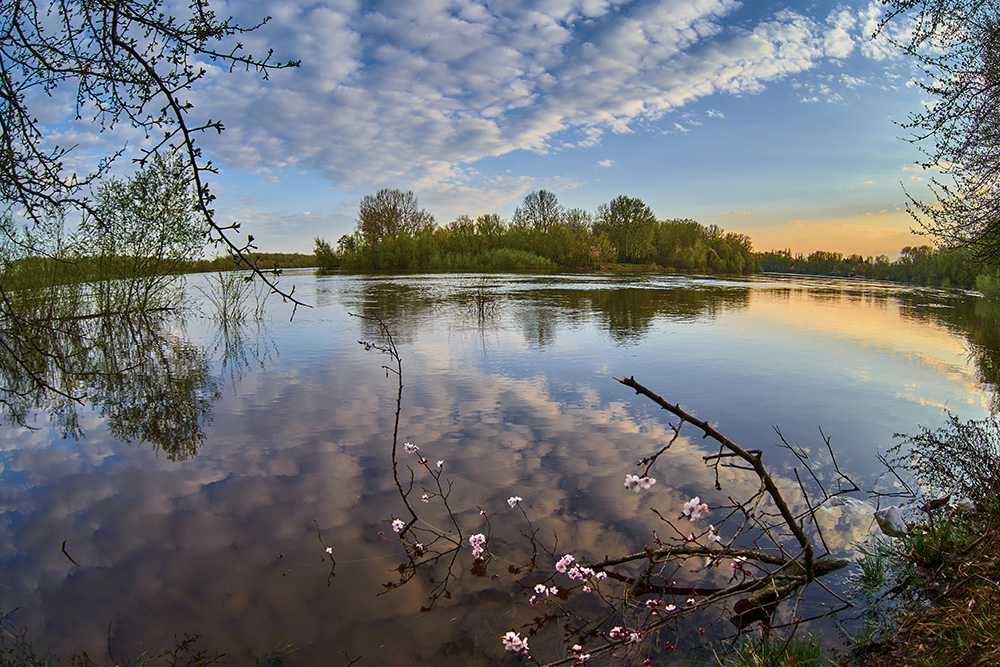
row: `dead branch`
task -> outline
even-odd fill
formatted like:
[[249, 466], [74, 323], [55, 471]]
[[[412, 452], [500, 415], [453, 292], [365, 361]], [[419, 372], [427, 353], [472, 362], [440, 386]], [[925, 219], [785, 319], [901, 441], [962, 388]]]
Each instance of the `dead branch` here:
[[676, 405], [672, 404], [634, 380], [634, 376], [622, 379], [614, 378], [619, 382], [635, 390], [637, 394], [643, 395], [678, 417], [702, 430], [706, 437], [710, 437], [748, 463], [773, 501], [786, 525], [799, 543], [804, 557], [804, 571], [807, 581], [815, 578], [813, 547], [770, 475], [762, 463], [762, 455], [761, 451], [749, 452], [727, 438], [706, 422], [700, 420]]

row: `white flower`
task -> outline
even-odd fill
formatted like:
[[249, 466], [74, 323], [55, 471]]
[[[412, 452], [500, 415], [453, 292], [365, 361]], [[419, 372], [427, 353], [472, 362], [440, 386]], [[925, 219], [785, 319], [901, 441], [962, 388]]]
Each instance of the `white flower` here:
[[512, 508], [516, 505], [521, 501], [524, 499], [519, 496], [511, 496], [507, 501], [508, 505]]
[[502, 640], [505, 650], [519, 652], [528, 652], [528, 640], [520, 638], [519, 634], [509, 630], [502, 638]]
[[327, 552], [325, 553], [332, 555], [333, 551], [332, 547], [326, 547], [325, 551]]
[[445, 460], [437, 460], [436, 465], [437, 469], [439, 469], [439, 470], [443, 467], [444, 461]]
[[404, 445], [404, 450], [408, 453], [416, 453], [420, 450], [418, 446], [407, 441]]
[[555, 568], [558, 572], [562, 573], [566, 573], [571, 564], [575, 559], [572, 555], [566, 554], [556, 563]]
[[644, 489], [649, 489], [652, 485], [656, 483], [656, 480], [647, 476], [639, 476], [630, 474], [626, 474], [625, 480], [624, 484], [625, 488], [637, 493]]
[[692, 522], [698, 519], [709, 512], [708, 504], [701, 503], [700, 497], [695, 497], [684, 504], [683, 509], [684, 516], [689, 516]]
[[426, 492], [421, 495], [421, 501], [425, 503], [429, 503], [429, 496]]
[[709, 542], [721, 542], [721, 538], [718, 533], [714, 525], [710, 525], [708, 535]]
[[481, 534], [470, 535], [469, 540], [470, 546], [472, 546], [474, 558], [479, 560], [484, 552], [486, 539], [484, 534], [480, 533]]
[[405, 522], [400, 519], [394, 519], [392, 522], [392, 528], [394, 532], [398, 533], [405, 527]]

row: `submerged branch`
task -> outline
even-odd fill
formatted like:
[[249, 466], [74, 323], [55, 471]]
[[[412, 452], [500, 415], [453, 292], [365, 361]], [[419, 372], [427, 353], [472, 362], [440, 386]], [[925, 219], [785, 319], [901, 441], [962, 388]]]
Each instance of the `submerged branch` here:
[[700, 420], [676, 405], [672, 404], [636, 381], [632, 377], [620, 379], [615, 378], [618, 382], [635, 390], [637, 394], [643, 395], [670, 412], [703, 431], [705, 435], [715, 440], [731, 452], [748, 463], [775, 504], [783, 520], [798, 542], [804, 555], [804, 568], [807, 581], [815, 578], [813, 547], [761, 460], [763, 454], [759, 451], [747, 451], [723, 435], [706, 422]]

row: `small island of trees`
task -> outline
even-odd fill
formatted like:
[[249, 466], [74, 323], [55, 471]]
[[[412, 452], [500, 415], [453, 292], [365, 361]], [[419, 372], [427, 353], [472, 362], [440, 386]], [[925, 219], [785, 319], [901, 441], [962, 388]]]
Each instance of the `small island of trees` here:
[[429, 271], [465, 271], [595, 269], [617, 264], [677, 271], [747, 274], [759, 271], [750, 237], [687, 219], [659, 220], [641, 199], [621, 195], [600, 206], [594, 214], [579, 208], [564, 208], [553, 193], [542, 189], [527, 194], [508, 222], [492, 213], [473, 218], [463, 215], [443, 226], [436, 225], [433, 215], [420, 207], [413, 191], [386, 189], [362, 198], [355, 233], [342, 236], [334, 247], [321, 237], [315, 240], [316, 263], [322, 268], [356, 271], [408, 270]]

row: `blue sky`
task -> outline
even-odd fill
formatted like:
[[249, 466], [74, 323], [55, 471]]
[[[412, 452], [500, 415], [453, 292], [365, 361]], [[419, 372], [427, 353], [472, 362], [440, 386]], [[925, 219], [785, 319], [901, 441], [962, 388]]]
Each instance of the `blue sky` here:
[[920, 156], [896, 125], [924, 101], [913, 82], [913, 65], [883, 40], [870, 40], [881, 11], [879, 2], [737, 2], [730, 0], [324, 0], [220, 3], [216, 13], [250, 23], [266, 14], [273, 20], [242, 40], [251, 52], [302, 61], [299, 69], [274, 72], [266, 82], [252, 74], [213, 69], [192, 95], [195, 117], [222, 118], [227, 130], [220, 136], [199, 139], [221, 172], [214, 183], [219, 221], [239, 220], [263, 250], [311, 252], [316, 235], [333, 241], [353, 229], [359, 198], [384, 187], [412, 190], [441, 225], [458, 216], [494, 212], [508, 218], [527, 192], [539, 189], [554, 191], [563, 205], [593, 210], [619, 194], [642, 198], [660, 218], [691, 218], [751, 236], [756, 249], [829, 250], [896, 256], [901, 247], [927, 242], [911, 234], [904, 187], [919, 195], [928, 176], [913, 166]]

